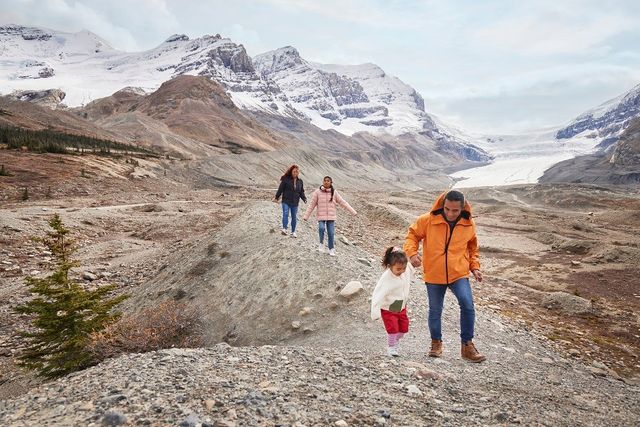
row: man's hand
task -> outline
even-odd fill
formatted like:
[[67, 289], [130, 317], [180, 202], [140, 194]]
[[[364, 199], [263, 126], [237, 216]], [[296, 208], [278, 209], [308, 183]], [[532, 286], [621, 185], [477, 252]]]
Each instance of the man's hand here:
[[480, 270], [476, 269], [477, 270], [473, 270], [472, 273], [476, 281], [480, 283], [483, 281], [483, 276]]
[[417, 267], [421, 266], [422, 262], [421, 256], [418, 254], [416, 254], [412, 256], [411, 255], [410, 260], [411, 264], [415, 267]]
[[272, 200], [272, 202], [277, 203], [278, 201], [278, 199], [274, 197]]

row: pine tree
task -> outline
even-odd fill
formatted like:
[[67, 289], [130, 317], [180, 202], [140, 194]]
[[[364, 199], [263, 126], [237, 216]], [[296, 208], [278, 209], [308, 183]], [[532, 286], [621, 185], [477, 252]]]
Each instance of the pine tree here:
[[3, 164], [1, 165], [0, 166], [0, 176], [11, 176], [11, 175], [7, 169], [6, 170], [4, 164]]
[[29, 199], [29, 194], [28, 189], [26, 186], [24, 189], [21, 197], [23, 201], [25, 201]]
[[118, 319], [121, 313], [112, 313], [113, 307], [128, 297], [123, 295], [109, 299], [107, 295], [115, 289], [114, 285], [104, 286], [92, 291], [84, 289], [80, 284], [72, 282], [68, 276], [71, 269], [79, 264], [70, 258], [74, 250], [72, 241], [66, 238], [70, 230], [65, 227], [57, 213], [48, 223], [52, 230], [47, 232], [47, 237], [38, 240], [45, 244], [55, 257], [57, 268], [51, 275], [43, 278], [28, 277], [26, 281], [34, 298], [26, 303], [15, 308], [18, 313], [32, 315], [31, 330], [22, 332], [22, 336], [28, 339], [29, 345], [19, 358], [19, 363], [29, 369], [36, 370], [41, 377], [54, 378], [85, 368], [94, 364], [92, 356], [87, 347], [90, 334], [101, 330]]

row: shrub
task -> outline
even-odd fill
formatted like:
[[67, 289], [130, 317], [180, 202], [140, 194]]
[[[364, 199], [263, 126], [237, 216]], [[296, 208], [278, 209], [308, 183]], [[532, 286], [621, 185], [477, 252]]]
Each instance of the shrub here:
[[198, 313], [195, 309], [190, 308], [184, 303], [173, 300], [168, 300], [155, 307], [148, 308], [138, 313], [124, 315], [119, 321], [91, 335], [91, 352], [96, 360], [102, 360], [120, 355], [124, 353], [137, 353], [146, 352], [169, 348], [187, 348], [200, 347], [203, 343]]

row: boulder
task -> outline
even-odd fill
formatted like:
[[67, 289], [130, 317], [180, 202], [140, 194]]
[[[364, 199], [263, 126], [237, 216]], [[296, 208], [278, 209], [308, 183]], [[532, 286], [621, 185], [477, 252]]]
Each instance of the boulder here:
[[574, 295], [563, 292], [552, 292], [544, 297], [541, 304], [548, 309], [553, 310], [558, 310], [568, 314], [576, 314], [578, 315], [593, 314], [593, 305], [591, 301], [587, 299]]
[[339, 293], [339, 295], [345, 298], [349, 299], [361, 292], [363, 289], [363, 285], [358, 281], [350, 281]]

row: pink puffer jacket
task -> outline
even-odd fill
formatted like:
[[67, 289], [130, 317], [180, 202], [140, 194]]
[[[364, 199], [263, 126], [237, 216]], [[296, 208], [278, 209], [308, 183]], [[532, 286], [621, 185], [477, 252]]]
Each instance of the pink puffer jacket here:
[[332, 202], [331, 200], [331, 189], [325, 189], [322, 185], [319, 189], [315, 190], [311, 201], [304, 215], [304, 220], [307, 220], [310, 216], [313, 210], [317, 207], [316, 216], [318, 221], [331, 220], [336, 220], [337, 217], [336, 212], [336, 207], [338, 204], [355, 216], [357, 213], [335, 190]]

